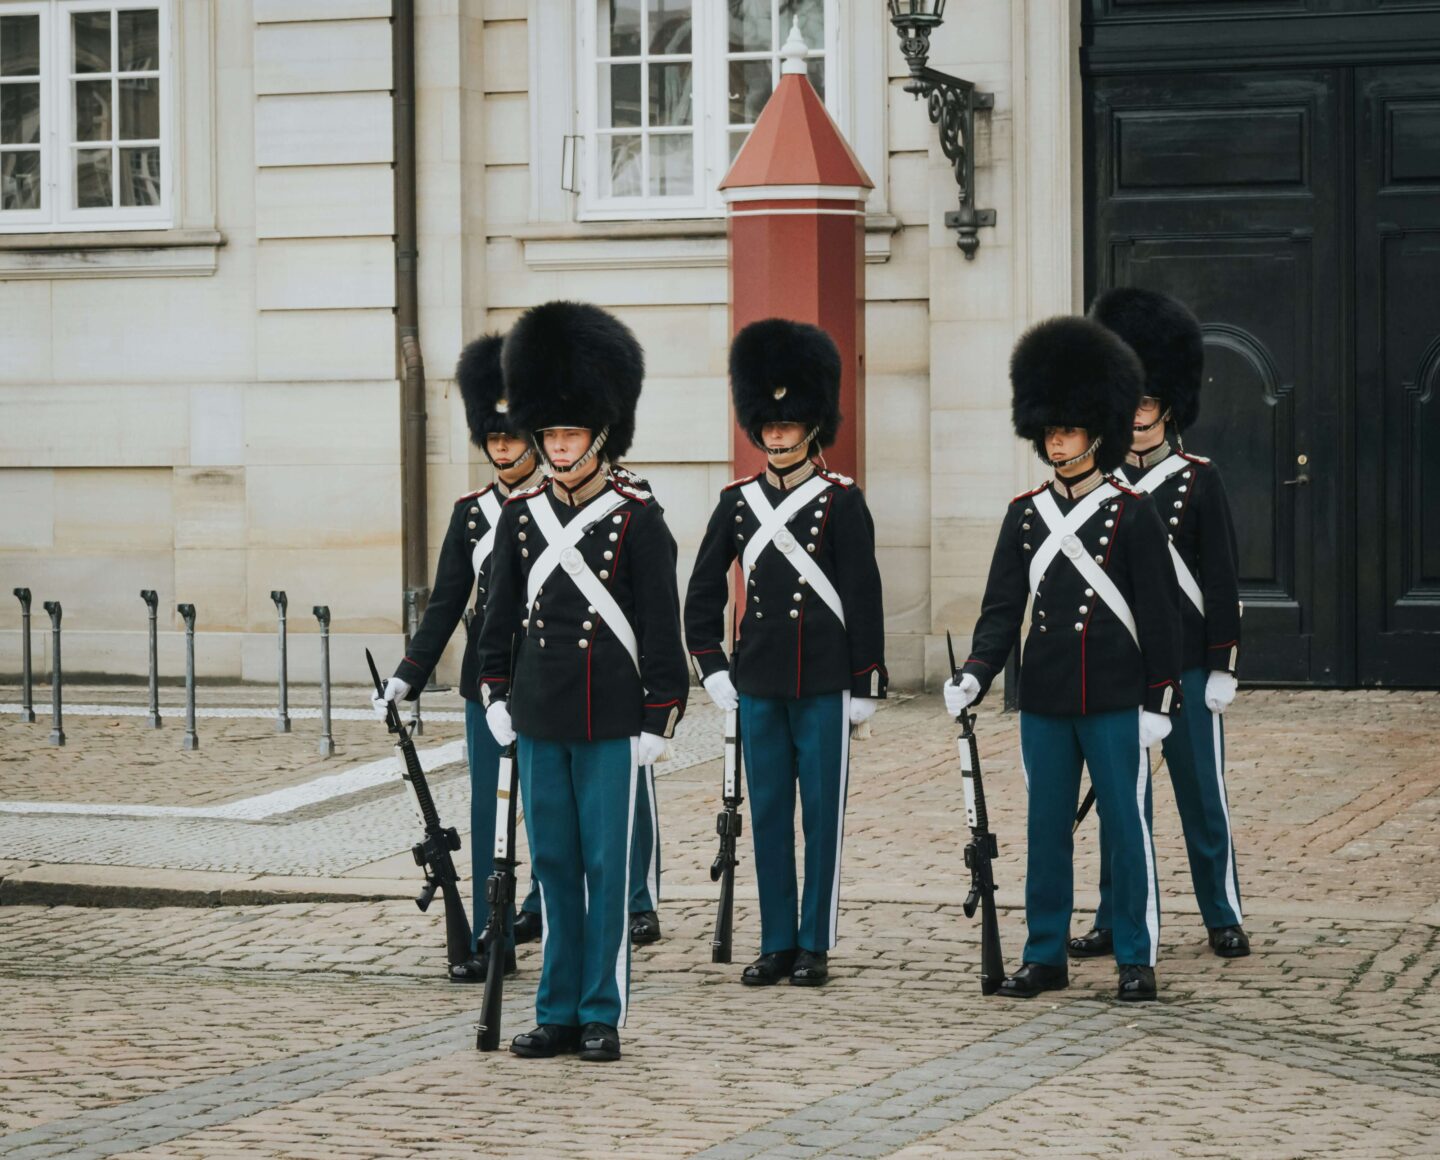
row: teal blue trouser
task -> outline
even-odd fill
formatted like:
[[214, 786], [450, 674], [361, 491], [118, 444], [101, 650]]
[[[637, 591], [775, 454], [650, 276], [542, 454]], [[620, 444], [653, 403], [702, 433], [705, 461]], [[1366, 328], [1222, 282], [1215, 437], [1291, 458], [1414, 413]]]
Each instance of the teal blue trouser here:
[[[746, 778], [750, 803], [761, 916], [761, 954], [798, 948], [824, 952], [835, 946], [849, 753], [848, 692], [834, 692], [794, 700], [740, 696], [740, 713]], [[797, 889], [794, 818], [798, 783], [805, 846], [803, 900]]]
[[[473, 922], [472, 940], [478, 950], [478, 942], [488, 920], [488, 904], [485, 897], [485, 884], [494, 867], [494, 850], [499, 761], [501, 749], [488, 726], [482, 705], [467, 700], [465, 704], [465, 724], [471, 788], [471, 828], [470, 832]], [[538, 890], [532, 873], [524, 908], [538, 914], [540, 910]], [[524, 818], [528, 837], [530, 819]]]
[[[1174, 718], [1172, 733], [1162, 743], [1184, 835], [1194, 891], [1206, 926], [1212, 928], [1240, 925], [1243, 921], [1224, 773], [1223, 716], [1211, 713], [1203, 701], [1209, 673], [1198, 667], [1182, 674], [1183, 705]], [[1100, 929], [1111, 927], [1111, 885], [1107, 855], [1109, 840], [1102, 813], [1100, 829], [1101, 872], [1100, 881], [1100, 904], [1094, 924]]]
[[522, 791], [533, 841], [532, 855], [540, 892], [544, 927], [541, 976], [536, 1001], [537, 1022], [574, 1027], [593, 1022], [619, 1027], [624, 1024], [629, 984], [630, 950], [627, 906], [638, 772], [635, 762], [635, 739], [565, 742], [534, 739], [521, 734], [517, 743]]
[[1022, 961], [1063, 967], [1073, 904], [1073, 820], [1078, 802], [1082, 765], [1088, 765], [1099, 805], [1115, 840], [1109, 859], [1113, 898], [1115, 955], [1120, 964], [1154, 965], [1159, 933], [1159, 903], [1150, 823], [1152, 804], [1148, 758], [1139, 746], [1139, 709], [1128, 709], [1103, 714], [1067, 716], [1021, 712], [1022, 759], [1028, 791], [1026, 911], [1029, 934]]
[[637, 788], [631, 870], [631, 892], [628, 907], [631, 914], [655, 910], [660, 900], [660, 883], [661, 865], [658, 802], [655, 790], [654, 766], [641, 767]]

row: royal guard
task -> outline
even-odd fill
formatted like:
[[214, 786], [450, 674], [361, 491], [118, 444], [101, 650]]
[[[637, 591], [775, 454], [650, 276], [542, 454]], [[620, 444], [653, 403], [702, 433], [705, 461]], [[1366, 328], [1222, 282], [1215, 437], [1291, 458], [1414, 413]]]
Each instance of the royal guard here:
[[[732, 393], [737, 423], [768, 457], [765, 471], [727, 485], [708, 524], [687, 592], [684, 618], [691, 653], [707, 692], [721, 710], [739, 709], [761, 911], [761, 955], [742, 972], [742, 983], [817, 986], [829, 981], [828, 951], [835, 946], [851, 726], [868, 721], [887, 689], [881, 580], [875, 557], [873, 521], [855, 481], [818, 466], [813, 458], [834, 441], [839, 427], [840, 356], [830, 336], [813, 326], [778, 318], [750, 323], [735, 337], [729, 358]], [[723, 642], [729, 573], [738, 559], [743, 580], [743, 610], [734, 657], [727, 658]], [[797, 888], [794, 820], [798, 784], [804, 835], [803, 896]]]
[[[1243, 921], [1224, 771], [1225, 753], [1222, 716], [1234, 698], [1241, 623], [1235, 536], [1228, 502], [1218, 469], [1207, 459], [1183, 451], [1178, 439], [1197, 419], [1204, 358], [1202, 329], [1186, 305], [1166, 295], [1137, 288], [1116, 288], [1101, 295], [1091, 308], [1091, 317], [1126, 341], [1142, 360], [1146, 391], [1134, 416], [1132, 446], [1116, 475], [1134, 490], [1152, 496], [1168, 532], [1170, 564], [1178, 584], [1182, 631], [1181, 684], [1185, 700], [1162, 747], [1182, 823], [1194, 890], [1214, 954], [1228, 958], [1248, 955], [1250, 948]], [[1109, 830], [1102, 818], [1100, 900], [1093, 931], [1070, 941], [1070, 956], [1084, 958], [1113, 953], [1113, 894], [1108, 862]]]
[[488, 723], [500, 745], [514, 740], [544, 918], [541, 977], [536, 1000], [537, 1028], [512, 1040], [511, 1051], [520, 1056], [549, 1057], [576, 1050], [584, 1060], [618, 1060], [629, 989], [631, 856], [640, 769], [660, 758], [684, 710], [689, 684], [680, 634], [675, 542], [650, 494], [613, 477], [608, 463], [629, 448], [644, 371], [642, 350], [627, 327], [596, 306], [554, 301], [526, 311], [507, 338], [503, 358], [513, 417], [538, 440], [549, 478], [538, 486], [509, 497], [497, 530], [490, 598], [479, 640], [479, 674]]
[[1019, 675], [1021, 753], [1028, 794], [1026, 908], [1028, 938], [1019, 970], [1001, 983], [1000, 994], [1024, 998], [1068, 986], [1067, 945], [1073, 901], [1072, 823], [1078, 800], [1082, 766], [1087, 764], [1111, 841], [1110, 865], [1115, 956], [1119, 965], [1119, 999], [1130, 1001], [1154, 999], [1159, 903], [1151, 828], [1151, 787], [1147, 748], [1168, 734], [1179, 699], [1179, 644], [1177, 598], [1165, 531], [1154, 501], [1111, 478], [1129, 450], [1132, 420], [1142, 392], [1143, 370], [1131, 349], [1094, 321], [1065, 317], [1040, 323], [1020, 338], [1011, 360], [1013, 427], [1055, 471], [1053, 480], [1012, 500], [1002, 522], [968, 661], [945, 685], [946, 708], [952, 716], [983, 697], [1020, 635], [1027, 601], [1032, 611]]
[[[378, 716], [385, 720], [388, 701], [416, 699], [426, 683], [468, 606], [475, 609], [462, 662], [460, 692], [465, 701], [467, 751], [471, 784], [471, 846], [474, 956], [468, 963], [452, 967], [451, 978], [457, 982], [484, 982], [487, 959], [477, 946], [489, 918], [483, 883], [491, 872], [500, 750], [485, 721], [477, 677], [478, 661], [474, 645], [487, 597], [492, 550], [502, 504], [513, 491], [538, 484], [542, 473], [526, 432], [516, 426], [509, 412], [500, 360], [503, 337], [487, 334], [464, 347], [455, 374], [472, 440], [496, 469], [496, 482], [457, 500], [443, 541], [429, 603], [405, 656], [373, 705]], [[539, 895], [533, 883], [523, 909], [539, 919]], [[507, 970], [514, 970], [514, 944], [507, 948]]]

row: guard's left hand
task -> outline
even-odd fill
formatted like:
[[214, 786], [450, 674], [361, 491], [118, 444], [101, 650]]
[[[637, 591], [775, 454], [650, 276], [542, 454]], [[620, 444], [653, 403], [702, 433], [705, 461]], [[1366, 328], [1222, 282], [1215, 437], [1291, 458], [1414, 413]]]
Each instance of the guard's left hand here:
[[1222, 715], [1234, 699], [1238, 685], [1236, 677], [1228, 672], [1216, 670], [1211, 672], [1207, 678], [1204, 698], [1206, 706], [1213, 713]]
[[660, 760], [666, 750], [668, 743], [664, 737], [650, 733], [642, 732], [639, 737], [637, 748], [637, 764], [641, 766], [649, 766]]
[[875, 698], [863, 697], [852, 697], [849, 704], [849, 723], [853, 726], [859, 726], [870, 720], [877, 711], [878, 703]]

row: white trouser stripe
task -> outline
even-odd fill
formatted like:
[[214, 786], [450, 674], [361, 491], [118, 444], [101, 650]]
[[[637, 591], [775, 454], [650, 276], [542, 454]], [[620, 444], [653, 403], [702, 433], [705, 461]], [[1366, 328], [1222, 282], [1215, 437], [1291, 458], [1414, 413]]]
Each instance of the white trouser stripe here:
[[631, 737], [630, 742], [630, 767], [628, 808], [626, 812], [627, 826], [623, 860], [625, 868], [625, 878], [621, 912], [619, 918], [622, 925], [620, 941], [615, 964], [615, 977], [620, 1006], [618, 1027], [625, 1026], [628, 1007], [628, 985], [629, 981], [628, 962], [630, 947], [628, 903], [630, 895], [630, 870], [636, 802], [636, 790], [640, 771], [638, 765], [638, 737]]
[[659, 872], [660, 840], [654, 766], [650, 765], [644, 768], [647, 779], [649, 811], [651, 827], [651, 849], [647, 879], [647, 884], [653, 906], [658, 907], [660, 901], [659, 888]]
[[837, 824], [835, 862], [832, 886], [830, 914], [830, 941], [825, 950], [833, 949], [837, 942], [838, 928], [838, 918], [846, 797], [848, 790], [848, 772], [850, 741], [849, 709], [851, 701], [850, 691], [843, 691], [841, 707], [841, 739], [840, 783], [838, 789]]
[[1155, 966], [1157, 957], [1159, 924], [1156, 873], [1151, 832], [1146, 817], [1145, 804], [1150, 775], [1149, 752], [1141, 746], [1137, 779], [1136, 801], [1141, 830], [1146, 871], [1146, 923], [1150, 944], [1148, 966]]
[[1221, 714], [1210, 714], [1212, 725], [1212, 741], [1218, 792], [1224, 816], [1226, 837], [1225, 852], [1225, 887], [1227, 899], [1236, 917], [1237, 923], [1243, 923], [1243, 919], [1236, 880], [1233, 840], [1225, 779], [1222, 725]]

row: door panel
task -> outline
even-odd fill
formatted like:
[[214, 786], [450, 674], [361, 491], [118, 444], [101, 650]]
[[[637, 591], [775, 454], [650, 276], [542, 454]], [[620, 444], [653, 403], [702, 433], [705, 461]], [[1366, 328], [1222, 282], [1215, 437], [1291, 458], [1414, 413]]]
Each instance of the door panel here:
[[1344, 566], [1342, 483], [1346, 449], [1338, 407], [1346, 391], [1342, 326], [1347, 298], [1341, 278], [1341, 180], [1347, 165], [1341, 141], [1343, 80], [1336, 70], [1095, 78], [1090, 93], [1089, 239], [1091, 293], [1112, 285], [1135, 285], [1172, 293], [1192, 306], [1205, 328], [1208, 364], [1199, 420], [1185, 438], [1188, 449], [1215, 459], [1226, 481], [1236, 521], [1245, 616], [1241, 671], [1246, 680], [1325, 684], [1350, 681], [1341, 611], [1350, 607], [1350, 574]]
[[1357, 616], [1358, 679], [1364, 684], [1440, 685], [1440, 74], [1429, 66], [1357, 70], [1356, 246], [1357, 250], [1356, 433], [1358, 462], [1374, 467], [1357, 475], [1359, 574]]

